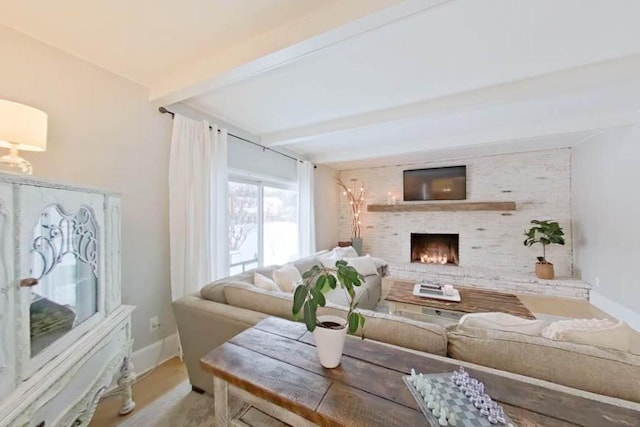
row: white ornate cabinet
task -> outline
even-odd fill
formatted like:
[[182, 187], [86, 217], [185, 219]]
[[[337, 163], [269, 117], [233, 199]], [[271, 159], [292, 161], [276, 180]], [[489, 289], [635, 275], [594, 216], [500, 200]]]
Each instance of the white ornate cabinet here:
[[120, 200], [118, 194], [39, 180], [34, 178], [0, 174], [0, 426], [82, 426], [88, 424], [100, 396], [111, 384], [116, 374], [120, 373], [120, 384], [124, 385], [123, 413], [132, 410], [134, 405], [130, 395], [133, 375], [130, 359], [132, 342], [131, 333], [131, 313], [134, 307], [122, 305], [120, 275]]

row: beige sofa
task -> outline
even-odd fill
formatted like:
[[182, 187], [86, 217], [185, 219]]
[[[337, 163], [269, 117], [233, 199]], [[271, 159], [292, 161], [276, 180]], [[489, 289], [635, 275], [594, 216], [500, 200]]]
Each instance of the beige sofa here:
[[[640, 355], [590, 346], [560, 342], [516, 332], [463, 327], [455, 327], [448, 331], [441, 325], [416, 321], [393, 315], [361, 310], [367, 319], [364, 330], [365, 338], [417, 351], [451, 357], [468, 362], [532, 377], [583, 390], [640, 403]], [[212, 393], [212, 379], [200, 369], [199, 359], [213, 349], [268, 316], [275, 316], [291, 319], [292, 294], [264, 291], [253, 285], [253, 271], [208, 284], [199, 292], [175, 301], [173, 306], [190, 381], [194, 388]], [[330, 303], [325, 307], [319, 309], [320, 313], [344, 315], [346, 307]], [[303, 272], [314, 260], [304, 259], [294, 264]], [[380, 277], [371, 277], [369, 286], [380, 286]], [[271, 275], [272, 267], [257, 270], [266, 275]]]

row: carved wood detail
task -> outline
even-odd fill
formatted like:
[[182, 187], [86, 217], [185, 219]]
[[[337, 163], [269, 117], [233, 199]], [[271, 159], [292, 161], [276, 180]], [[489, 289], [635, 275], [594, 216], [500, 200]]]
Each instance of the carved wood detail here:
[[[132, 351], [131, 320], [132, 307], [121, 305], [120, 259], [120, 200], [118, 194], [90, 188], [44, 181], [37, 178], [0, 174], [0, 378], [6, 384], [11, 381], [11, 387], [4, 387], [5, 396], [0, 396], [0, 425], [34, 425], [42, 420], [33, 419], [41, 413], [55, 414], [45, 421], [47, 425], [88, 425], [100, 397]], [[83, 206], [95, 214], [96, 236], [96, 261], [91, 266], [98, 279], [98, 314], [90, 317], [32, 359], [30, 344], [30, 307], [33, 282], [28, 283], [22, 279], [29, 277], [30, 260], [29, 255], [33, 240], [33, 229], [42, 210], [51, 205], [65, 208], [71, 213]], [[66, 389], [74, 390], [77, 394], [68, 396], [63, 403], [53, 399]], [[91, 379], [89, 390], [74, 386], [80, 377]], [[133, 367], [127, 363], [129, 379], [134, 377]], [[11, 315], [9, 327], [1, 327], [6, 324], [4, 316]], [[42, 409], [55, 402], [56, 407]]]

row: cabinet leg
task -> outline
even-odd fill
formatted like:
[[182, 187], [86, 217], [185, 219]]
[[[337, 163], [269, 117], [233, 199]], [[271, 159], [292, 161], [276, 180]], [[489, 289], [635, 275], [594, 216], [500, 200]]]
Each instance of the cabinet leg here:
[[122, 405], [120, 411], [119, 410], [120, 415], [126, 415], [130, 413], [134, 410], [136, 404], [133, 400], [133, 392], [132, 387], [136, 379], [136, 375], [134, 371], [134, 367], [130, 357], [125, 357], [120, 372], [120, 376], [117, 382], [118, 386], [122, 389], [121, 393]]

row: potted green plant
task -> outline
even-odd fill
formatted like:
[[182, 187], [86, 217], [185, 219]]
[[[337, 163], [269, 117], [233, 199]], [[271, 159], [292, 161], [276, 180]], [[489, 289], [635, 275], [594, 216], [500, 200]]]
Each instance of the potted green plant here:
[[557, 222], [548, 220], [532, 220], [530, 223], [534, 225], [529, 230], [525, 230], [524, 234], [526, 238], [523, 245], [530, 247], [538, 243], [542, 245], [543, 251], [542, 257], [537, 257], [538, 261], [535, 269], [537, 277], [550, 280], [554, 278], [554, 265], [546, 260], [546, 246], [550, 244], [565, 245], [564, 234], [562, 228]]
[[[302, 274], [302, 282], [294, 291], [292, 312], [295, 318], [301, 313], [308, 330], [314, 334], [317, 352], [321, 365], [327, 368], [335, 368], [340, 362], [347, 331], [353, 335], [360, 327], [361, 332], [366, 320], [357, 310], [358, 304], [355, 300], [355, 288], [362, 284], [363, 277], [352, 267], [342, 260], [336, 262], [335, 268], [329, 268], [316, 265]], [[349, 308], [346, 319], [336, 316], [317, 316], [317, 307], [323, 307], [326, 303], [324, 293], [339, 286], [345, 291], [349, 302]]]

